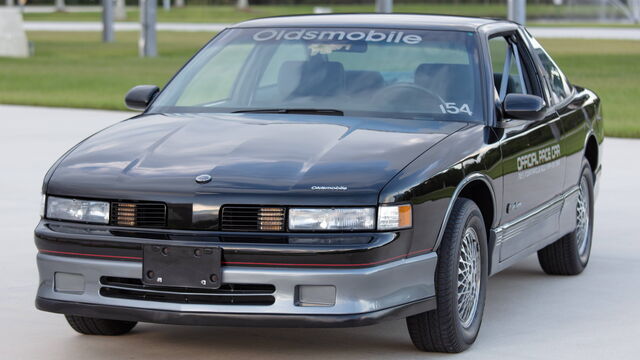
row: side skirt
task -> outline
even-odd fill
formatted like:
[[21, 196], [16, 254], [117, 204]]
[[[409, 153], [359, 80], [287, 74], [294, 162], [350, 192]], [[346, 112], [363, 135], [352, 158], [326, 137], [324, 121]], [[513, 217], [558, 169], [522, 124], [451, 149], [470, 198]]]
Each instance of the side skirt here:
[[[564, 193], [521, 217], [499, 227], [491, 230], [491, 242], [495, 245], [492, 252], [490, 275], [494, 275], [526, 257], [554, 242], [575, 229], [576, 222], [575, 205], [579, 189], [577, 185]], [[557, 221], [557, 231], [548, 236], [530, 241], [528, 246], [508, 256], [503, 255], [505, 245], [509, 242], [527, 241], [526, 237], [534, 237], [540, 225], [552, 223]]]

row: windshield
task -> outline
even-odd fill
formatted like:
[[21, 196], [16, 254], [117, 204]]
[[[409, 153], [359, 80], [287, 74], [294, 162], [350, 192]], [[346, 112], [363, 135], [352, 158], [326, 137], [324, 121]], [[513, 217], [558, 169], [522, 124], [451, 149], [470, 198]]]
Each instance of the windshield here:
[[332, 115], [442, 119], [446, 120], [482, 122], [482, 114], [478, 59], [475, 36], [472, 32], [345, 28], [251, 28], [226, 30], [203, 49], [167, 86], [150, 108], [149, 112], [241, 112], [252, 111], [288, 113], [299, 112]]

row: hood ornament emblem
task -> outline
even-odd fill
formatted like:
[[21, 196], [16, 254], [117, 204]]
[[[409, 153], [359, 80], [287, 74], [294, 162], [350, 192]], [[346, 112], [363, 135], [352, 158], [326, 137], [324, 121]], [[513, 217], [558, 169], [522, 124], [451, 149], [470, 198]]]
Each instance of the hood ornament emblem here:
[[209, 183], [212, 179], [213, 178], [209, 175], [207, 174], [203, 174], [198, 176], [195, 178], [196, 183], [200, 184], [204, 184]]

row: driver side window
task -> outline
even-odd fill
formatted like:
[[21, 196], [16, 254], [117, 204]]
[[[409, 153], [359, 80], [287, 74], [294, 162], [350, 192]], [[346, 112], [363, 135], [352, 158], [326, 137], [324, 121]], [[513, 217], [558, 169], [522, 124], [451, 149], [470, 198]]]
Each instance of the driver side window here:
[[489, 44], [495, 89], [501, 102], [507, 94], [514, 93], [520, 93], [525, 94], [530, 93], [525, 80], [524, 66], [521, 60], [516, 44], [509, 41], [504, 37], [500, 36], [489, 39]]

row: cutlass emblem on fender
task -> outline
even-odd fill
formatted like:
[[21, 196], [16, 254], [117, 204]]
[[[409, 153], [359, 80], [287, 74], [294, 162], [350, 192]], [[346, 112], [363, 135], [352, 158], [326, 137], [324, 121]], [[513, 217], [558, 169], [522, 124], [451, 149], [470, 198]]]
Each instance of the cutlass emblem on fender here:
[[203, 174], [196, 177], [195, 180], [197, 183], [202, 184], [209, 183], [212, 179], [213, 178], [209, 175], [207, 174]]
[[348, 187], [344, 186], [311, 186], [311, 190], [318, 191], [347, 191], [348, 189]]

